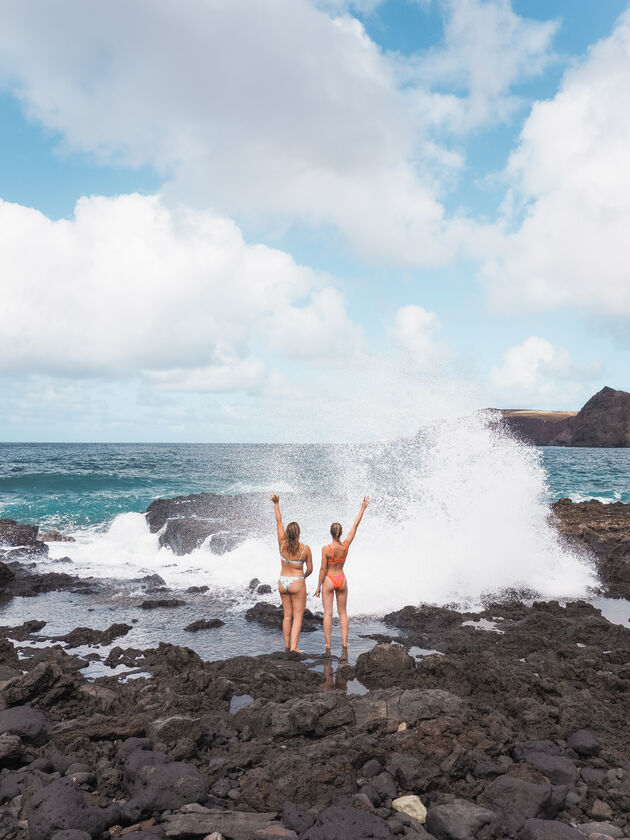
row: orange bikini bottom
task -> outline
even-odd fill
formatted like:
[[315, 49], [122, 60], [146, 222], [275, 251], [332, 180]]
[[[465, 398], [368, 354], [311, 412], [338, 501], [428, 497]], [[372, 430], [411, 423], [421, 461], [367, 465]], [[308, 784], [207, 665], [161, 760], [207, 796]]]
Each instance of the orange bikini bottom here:
[[330, 580], [333, 586], [333, 590], [338, 590], [342, 589], [345, 583], [345, 575], [343, 572], [339, 574], [333, 574], [327, 573], [326, 577], [327, 576]]

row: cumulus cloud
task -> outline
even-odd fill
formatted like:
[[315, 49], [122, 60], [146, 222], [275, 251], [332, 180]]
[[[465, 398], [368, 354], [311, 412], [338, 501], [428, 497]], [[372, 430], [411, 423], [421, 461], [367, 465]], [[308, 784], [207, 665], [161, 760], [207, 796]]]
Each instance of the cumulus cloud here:
[[[184, 203], [264, 225], [298, 221], [338, 228], [361, 254], [404, 264], [435, 266], [449, 261], [476, 236], [474, 224], [446, 217], [441, 201], [442, 188], [462, 167], [462, 155], [434, 137], [434, 128], [446, 121], [461, 128], [476, 127], [498, 110], [509, 85], [543, 64], [551, 26], [521, 21], [505, 0], [452, 0], [447, 4], [447, 47], [418, 61], [383, 53], [356, 18], [337, 11], [374, 5], [333, 2], [327, 10], [306, 0], [232, 0], [228, 3], [186, 0], [175, 7], [167, 0], [114, 0], [97, 6], [76, 0], [53, 4], [0, 0], [0, 82], [15, 93], [31, 116], [62, 136], [65, 147], [134, 165], [151, 164], [168, 180], [168, 194]], [[483, 62], [471, 49], [466, 29], [473, 25], [484, 46]], [[444, 82], [464, 85], [462, 96], [431, 90]]]
[[[73, 220], [52, 221], [36, 210], [0, 201], [0, 292], [3, 302], [3, 328], [0, 332], [0, 368], [4, 370], [75, 376], [130, 376], [141, 372], [162, 388], [204, 390], [254, 389], [263, 379], [266, 367], [256, 353], [304, 358], [319, 352], [318, 343], [328, 335], [329, 321], [354, 336], [357, 330], [348, 320], [342, 293], [326, 286], [327, 278], [297, 264], [285, 253], [260, 245], [247, 245], [235, 223], [210, 213], [166, 207], [159, 197], [133, 194], [114, 198], [93, 197], [79, 200]], [[278, 331], [278, 312], [290, 325], [294, 317], [300, 328], [294, 343], [282, 341]]]
[[[431, 111], [437, 123], [459, 134], [489, 123], [496, 123], [509, 118], [522, 103], [511, 91], [512, 86], [543, 72], [553, 58], [552, 41], [559, 25], [559, 21], [542, 21], [524, 18], [515, 13], [509, 0], [438, 0], [444, 15], [444, 45], [430, 50], [417, 62], [417, 78], [429, 84], [433, 99]], [[438, 93], [450, 87], [457, 92]]]
[[630, 113], [627, 104], [630, 99], [630, 10], [621, 16], [612, 34], [593, 46], [584, 60], [566, 72], [559, 90], [552, 99], [536, 103], [522, 130], [518, 147], [511, 156], [506, 174], [512, 188], [505, 203], [505, 225], [516, 229], [505, 235], [498, 251], [487, 258], [482, 274], [495, 306], [540, 309], [573, 307], [605, 315], [630, 316], [630, 262], [628, 258], [628, 232], [630, 228]]
[[441, 329], [441, 323], [435, 313], [428, 311], [417, 305], [409, 305], [399, 308], [395, 315], [392, 336], [403, 351], [414, 369], [428, 371], [442, 364], [448, 357], [449, 353], [445, 342], [438, 337]]
[[495, 393], [502, 399], [514, 400], [518, 406], [546, 408], [548, 405], [559, 404], [573, 405], [572, 400], [584, 399], [584, 395], [590, 393], [593, 383], [601, 373], [602, 367], [600, 362], [581, 365], [575, 363], [567, 349], [555, 346], [548, 340], [535, 336], [529, 336], [520, 344], [506, 349], [501, 366], [492, 368], [490, 379]]

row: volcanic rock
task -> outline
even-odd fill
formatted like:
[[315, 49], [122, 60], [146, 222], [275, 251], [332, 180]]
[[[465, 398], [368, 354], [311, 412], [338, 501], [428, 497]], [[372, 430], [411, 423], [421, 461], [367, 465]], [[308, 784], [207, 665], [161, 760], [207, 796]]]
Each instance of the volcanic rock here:
[[224, 626], [224, 622], [216, 617], [212, 619], [200, 619], [191, 623], [184, 628], [185, 631], [192, 632], [197, 632], [201, 630], [218, 628], [219, 627]]

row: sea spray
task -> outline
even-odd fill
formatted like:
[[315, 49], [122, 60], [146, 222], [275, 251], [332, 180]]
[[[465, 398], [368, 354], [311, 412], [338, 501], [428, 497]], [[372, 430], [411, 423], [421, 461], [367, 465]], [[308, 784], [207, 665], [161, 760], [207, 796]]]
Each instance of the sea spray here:
[[[495, 412], [477, 412], [433, 423], [413, 438], [353, 446], [303, 447], [300, 452], [279, 447], [273, 451], [275, 473], [295, 490], [280, 496], [285, 522], [296, 519], [302, 527], [302, 539], [312, 546], [315, 570], [306, 587], [313, 593], [323, 545], [330, 541], [329, 526], [334, 519], [342, 522], [346, 535], [365, 493], [373, 499], [351, 548], [346, 568], [350, 588], [349, 609], [352, 614], [380, 615], [408, 604], [454, 602], [472, 607], [508, 589], [533, 591], [544, 598], [583, 597], [597, 581], [588, 560], [563, 545], [549, 519], [545, 474], [538, 451], [515, 440], [501, 428]], [[181, 588], [203, 584], [229, 593], [238, 609], [252, 602], [247, 583], [254, 577], [275, 585], [279, 562], [271, 504], [266, 501], [269, 525], [223, 556], [212, 554], [208, 542], [182, 558], [159, 546], [157, 534], [150, 534], [141, 514], [118, 515], [106, 532], [78, 531], [76, 545], [52, 547], [52, 558], [68, 553], [74, 562], [71, 572], [129, 579], [158, 572], [168, 585]], [[319, 603], [310, 597], [310, 607]]]

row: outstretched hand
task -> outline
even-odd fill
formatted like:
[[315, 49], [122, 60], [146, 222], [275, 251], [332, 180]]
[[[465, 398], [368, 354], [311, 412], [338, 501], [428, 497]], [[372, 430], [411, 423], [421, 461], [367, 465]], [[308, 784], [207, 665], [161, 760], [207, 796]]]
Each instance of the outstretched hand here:
[[369, 496], [365, 496], [363, 500], [362, 505], [363, 509], [367, 508], [371, 500]]
[[279, 502], [279, 496], [276, 494], [271, 494], [270, 496], [270, 500], [275, 504]]

